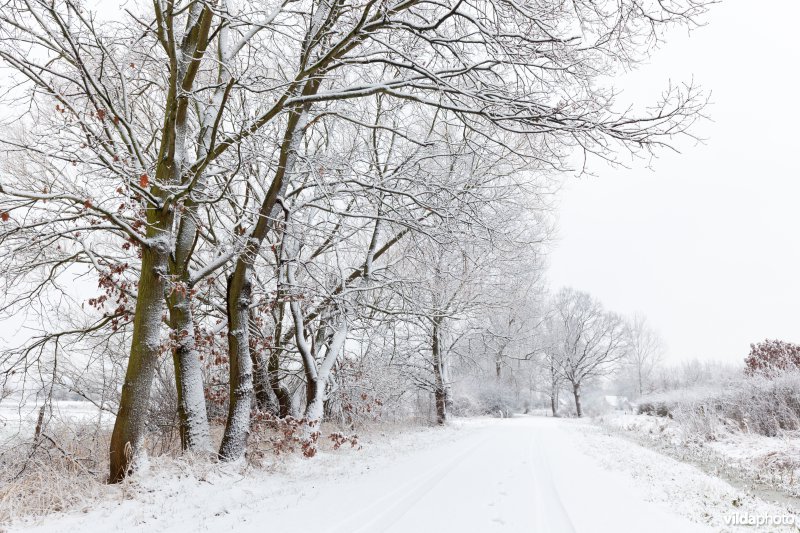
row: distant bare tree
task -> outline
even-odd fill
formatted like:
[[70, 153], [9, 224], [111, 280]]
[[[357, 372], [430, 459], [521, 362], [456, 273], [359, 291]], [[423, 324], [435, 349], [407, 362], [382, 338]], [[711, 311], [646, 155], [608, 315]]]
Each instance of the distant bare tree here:
[[649, 393], [650, 381], [655, 370], [663, 359], [665, 348], [664, 342], [657, 332], [648, 325], [646, 317], [639, 315], [635, 315], [625, 328], [627, 340], [627, 362], [633, 371], [636, 381], [638, 396], [645, 395], [645, 388]]
[[577, 416], [582, 417], [581, 386], [586, 380], [607, 374], [626, 354], [627, 347], [624, 322], [619, 315], [605, 311], [601, 303], [587, 293], [564, 287], [553, 298], [553, 333], [556, 337], [555, 355], [556, 359], [554, 366], [564, 379], [571, 385]]

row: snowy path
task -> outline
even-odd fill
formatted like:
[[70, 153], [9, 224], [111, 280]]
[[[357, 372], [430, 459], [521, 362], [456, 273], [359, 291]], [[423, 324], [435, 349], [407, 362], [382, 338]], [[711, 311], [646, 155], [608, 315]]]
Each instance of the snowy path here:
[[576, 448], [560, 420], [527, 417], [509, 420], [482, 429], [455, 443], [408, 457], [388, 469], [370, 474], [341, 487], [334, 493], [324, 493], [292, 510], [280, 521], [282, 529], [307, 520], [301, 531], [319, 531], [328, 533], [407, 532], [488, 532], [497, 531], [559, 533], [690, 532], [711, 531], [670, 514], [655, 504], [642, 501], [625, 477], [604, 469]]

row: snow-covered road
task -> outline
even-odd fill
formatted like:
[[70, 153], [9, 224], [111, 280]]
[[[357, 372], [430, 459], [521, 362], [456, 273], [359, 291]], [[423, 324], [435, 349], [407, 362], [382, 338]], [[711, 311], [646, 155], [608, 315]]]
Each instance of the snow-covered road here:
[[166, 531], [173, 532], [207, 532], [356, 533], [379, 532], [404, 533], [475, 533], [508, 532], [531, 533], [684, 533], [740, 530], [726, 526], [723, 518], [735, 512], [773, 513], [781, 510], [760, 500], [745, 496], [723, 481], [626, 440], [603, 432], [587, 422], [525, 416], [504, 420], [479, 420], [459, 422], [449, 429], [416, 430], [378, 438], [363, 449], [325, 453], [313, 459], [284, 459], [268, 471], [247, 468], [243, 473], [230, 465], [214, 466], [192, 465], [176, 466], [176, 462], [155, 463], [150, 473], [110, 494], [104, 501], [90, 503], [81, 511], [50, 518], [30, 530], [54, 532]]
[[385, 470], [377, 471], [323, 493], [289, 511], [283, 518], [280, 530], [286, 531], [293, 524], [305, 524], [298, 531], [320, 531], [332, 533], [403, 532], [486, 532], [499, 531], [553, 533], [695, 532], [710, 531], [667, 512], [656, 504], [643, 501], [627, 477], [604, 469], [576, 447], [562, 421], [546, 418], [520, 417], [485, 427], [452, 444], [408, 456]]

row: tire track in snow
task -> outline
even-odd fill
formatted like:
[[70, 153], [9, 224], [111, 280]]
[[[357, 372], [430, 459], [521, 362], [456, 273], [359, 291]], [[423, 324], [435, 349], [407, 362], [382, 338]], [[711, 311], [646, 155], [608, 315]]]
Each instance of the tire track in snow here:
[[338, 524], [328, 529], [324, 533], [360, 533], [386, 531], [408, 512], [445, 477], [464, 461], [464, 459], [488, 441], [490, 437], [484, 437], [477, 443], [457, 454], [444, 465], [436, 469], [430, 474], [414, 478], [385, 494]]
[[563, 503], [553, 477], [552, 472], [547, 460], [547, 452], [546, 447], [541, 445], [541, 441], [536, 435], [532, 435], [529, 442], [527, 467], [534, 479], [533, 487], [534, 491], [533, 497], [536, 529], [536, 533], [576, 533], [575, 528]]

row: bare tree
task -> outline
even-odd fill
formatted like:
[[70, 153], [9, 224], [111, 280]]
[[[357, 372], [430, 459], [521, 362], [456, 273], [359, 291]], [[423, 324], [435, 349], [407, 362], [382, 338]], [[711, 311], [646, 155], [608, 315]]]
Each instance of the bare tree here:
[[645, 317], [641, 315], [636, 315], [626, 325], [627, 362], [633, 370], [637, 385], [637, 393], [641, 396], [650, 391], [650, 381], [655, 370], [663, 359], [665, 348], [663, 341], [656, 331], [650, 327]]
[[624, 322], [619, 315], [605, 311], [601, 303], [586, 293], [569, 288], [563, 288], [553, 297], [553, 326], [557, 341], [554, 367], [572, 388], [577, 416], [582, 417], [581, 387], [587, 380], [608, 374], [612, 369], [627, 353], [627, 349]]

